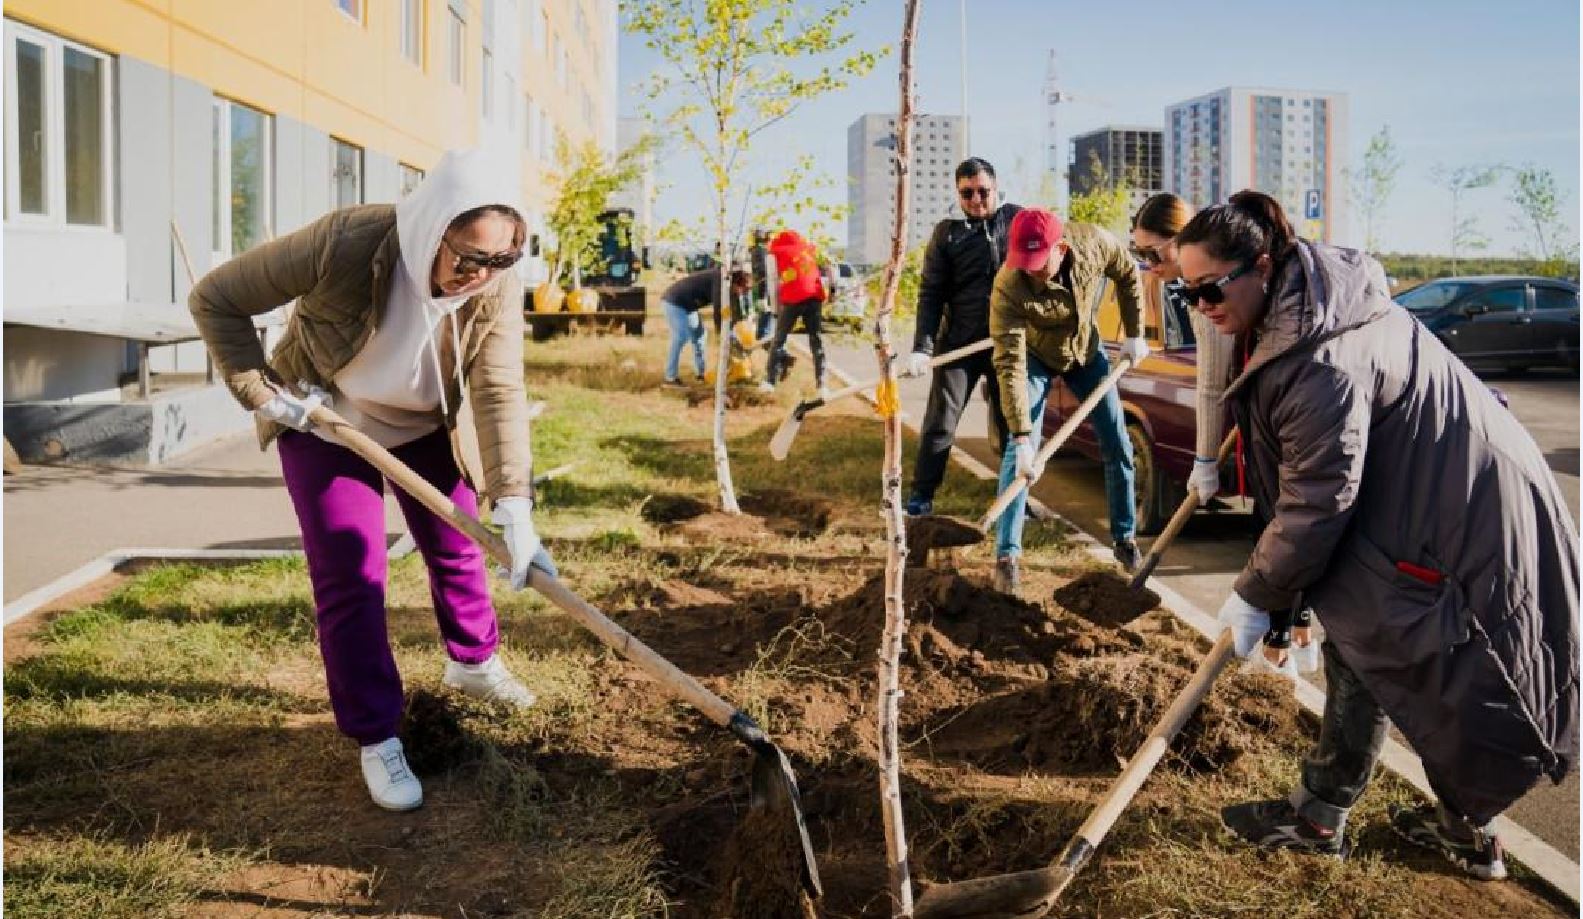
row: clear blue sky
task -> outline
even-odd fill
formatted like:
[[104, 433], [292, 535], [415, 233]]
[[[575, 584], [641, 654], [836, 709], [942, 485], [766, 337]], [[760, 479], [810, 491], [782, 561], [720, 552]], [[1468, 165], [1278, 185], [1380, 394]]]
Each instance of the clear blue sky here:
[[[1431, 166], [1492, 162], [1536, 165], [1553, 171], [1565, 197], [1562, 208], [1576, 240], [1579, 208], [1579, 6], [1576, 0], [1418, 0], [1343, 0], [1297, 5], [1274, 2], [1052, 2], [1048, 0], [967, 0], [968, 88], [974, 153], [993, 161], [1014, 201], [1020, 174], [1035, 175], [1043, 136], [1041, 96], [1048, 50], [1056, 50], [1065, 89], [1078, 99], [1063, 109], [1062, 137], [1111, 123], [1161, 125], [1165, 105], [1233, 84], [1346, 92], [1350, 109], [1350, 163], [1357, 164], [1369, 136], [1388, 124], [1404, 164], [1380, 237], [1385, 250], [1444, 253], [1449, 248], [1449, 200], [1429, 179]], [[896, 60], [892, 54], [869, 77], [804, 107], [758, 140], [746, 181], [765, 181], [799, 154], [810, 154], [837, 182], [823, 197], [845, 202], [846, 129], [861, 113], [896, 110]], [[919, 33], [917, 85], [921, 111], [954, 114], [962, 109], [958, 0], [924, 0]], [[698, 215], [706, 204], [688, 155], [678, 148], [660, 159], [659, 219]], [[1519, 243], [1504, 185], [1470, 193], [1469, 201], [1497, 255], [1514, 251]], [[897, 44], [901, 0], [869, 0], [850, 21], [863, 47]], [[659, 61], [633, 37], [623, 34], [620, 52], [622, 115], [638, 115], [643, 99], [633, 88]]]

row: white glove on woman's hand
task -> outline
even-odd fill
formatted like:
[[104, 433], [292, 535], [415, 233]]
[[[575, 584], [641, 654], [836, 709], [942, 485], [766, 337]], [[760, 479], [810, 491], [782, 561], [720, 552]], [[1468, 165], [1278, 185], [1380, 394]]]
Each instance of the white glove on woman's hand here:
[[931, 368], [932, 356], [922, 352], [913, 352], [904, 359], [900, 376], [907, 378], [914, 378], [923, 376], [929, 372]]
[[314, 425], [309, 416], [313, 409], [322, 405], [327, 407], [332, 403], [329, 395], [324, 389], [301, 381], [299, 385], [306, 395], [300, 397], [284, 389], [278, 390], [272, 399], [255, 409], [255, 414], [269, 421], [281, 424], [302, 432], [308, 432]]
[[1241, 669], [1243, 673], [1259, 673], [1276, 675], [1295, 681], [1298, 677], [1298, 673], [1291, 649], [1277, 649], [1261, 646], [1257, 652], [1248, 657]]
[[1015, 444], [1015, 471], [1017, 475], [1026, 477], [1030, 486], [1043, 474], [1043, 464], [1039, 462], [1034, 448], [1028, 441]]
[[1120, 356], [1131, 359], [1134, 365], [1140, 364], [1148, 355], [1151, 350], [1144, 337], [1125, 338], [1120, 347]]
[[1204, 506], [1219, 490], [1220, 479], [1218, 463], [1212, 459], [1195, 458], [1191, 473], [1187, 481], [1188, 488], [1196, 493], [1200, 508]]
[[1217, 621], [1232, 632], [1236, 656], [1245, 659], [1258, 648], [1270, 628], [1270, 618], [1267, 612], [1249, 604], [1233, 590], [1217, 614]]
[[[519, 496], [507, 496], [493, 504], [492, 521], [502, 527], [504, 540], [511, 556], [511, 568], [506, 574], [514, 590], [523, 590], [527, 585], [529, 567], [539, 562], [538, 555], [545, 554], [544, 562], [548, 562], [548, 557], [537, 534], [532, 521], [532, 499]], [[547, 572], [554, 573], [553, 564], [548, 565], [540, 564]]]

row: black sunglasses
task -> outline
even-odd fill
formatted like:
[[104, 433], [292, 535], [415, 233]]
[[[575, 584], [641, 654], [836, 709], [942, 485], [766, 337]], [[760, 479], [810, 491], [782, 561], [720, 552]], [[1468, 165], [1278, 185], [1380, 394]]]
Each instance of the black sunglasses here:
[[477, 255], [460, 252], [446, 237], [442, 236], [442, 244], [456, 256], [452, 269], [455, 273], [465, 275], [476, 273], [481, 270], [502, 271], [511, 267], [523, 256], [522, 249], [514, 249], [491, 255]]
[[1139, 262], [1154, 266], [1162, 264], [1164, 260], [1159, 251], [1159, 247], [1145, 247], [1130, 243], [1129, 250], [1131, 255]]
[[1184, 286], [1180, 291], [1188, 304], [1196, 304], [1200, 302], [1213, 306], [1223, 303], [1225, 299], [1224, 288], [1235, 280], [1251, 272], [1255, 266], [1256, 262], [1248, 262], [1218, 280], [1192, 286]]
[[989, 200], [994, 193], [993, 189], [987, 188], [977, 188], [967, 187], [958, 189], [959, 196], [964, 200], [971, 200], [976, 197], [982, 200]]

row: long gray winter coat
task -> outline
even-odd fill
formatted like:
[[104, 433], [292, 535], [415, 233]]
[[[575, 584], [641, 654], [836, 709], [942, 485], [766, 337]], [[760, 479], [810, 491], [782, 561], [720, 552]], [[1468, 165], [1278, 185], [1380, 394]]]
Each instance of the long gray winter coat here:
[[1463, 815], [1483, 821], [1504, 810], [1545, 774], [1558, 781], [1577, 758], [1579, 541], [1559, 488], [1534, 440], [1478, 379], [1407, 311], [1391, 303], [1380, 264], [1358, 251], [1304, 242], [1272, 282], [1270, 310], [1252, 335], [1239, 337], [1239, 353], [1251, 347], [1244, 371], [1226, 389], [1272, 517], [1235, 587], [1244, 600], [1265, 609], [1284, 610], [1299, 601], [1313, 607], [1338, 651], [1419, 754], [1440, 795]]

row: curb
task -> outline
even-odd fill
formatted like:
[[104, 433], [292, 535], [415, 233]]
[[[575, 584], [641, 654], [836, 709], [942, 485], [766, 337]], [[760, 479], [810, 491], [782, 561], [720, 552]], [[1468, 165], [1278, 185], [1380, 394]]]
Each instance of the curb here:
[[[251, 561], [275, 558], [301, 557], [301, 550], [282, 549], [226, 550], [133, 547], [113, 550], [62, 576], [21, 596], [4, 607], [3, 624], [7, 626], [30, 615], [58, 598], [133, 564], [149, 562], [169, 562], [192, 561], [206, 562]], [[388, 558], [394, 560], [406, 556], [416, 549], [410, 533], [404, 533], [388, 550]]]
[[[1518, 824], [1503, 816], [1496, 820], [1497, 833], [1507, 851], [1548, 885], [1575, 904], [1580, 903], [1580, 865]], [[1222, 631], [1216, 619], [1171, 588], [1151, 577], [1146, 584], [1161, 597], [1162, 606], [1208, 640], [1214, 641]], [[1417, 755], [1393, 738], [1387, 737], [1380, 759], [1385, 766], [1432, 800], [1435, 796]], [[1108, 564], [1113, 561], [1110, 551], [1096, 539], [1041, 502], [1030, 493], [1027, 498], [1029, 506], [1068, 526], [1074, 537], [1093, 558]], [[1299, 680], [1294, 688], [1299, 703], [1314, 715], [1322, 717], [1325, 701], [1325, 693], [1307, 680]], [[998, 473], [958, 447], [952, 446], [951, 457], [979, 479], [998, 479]], [[830, 362], [826, 370], [849, 386], [858, 381]], [[788, 345], [808, 357], [805, 344], [788, 340]], [[872, 402], [872, 392], [862, 392], [860, 397]], [[904, 417], [903, 422], [916, 433], [916, 426]]]

